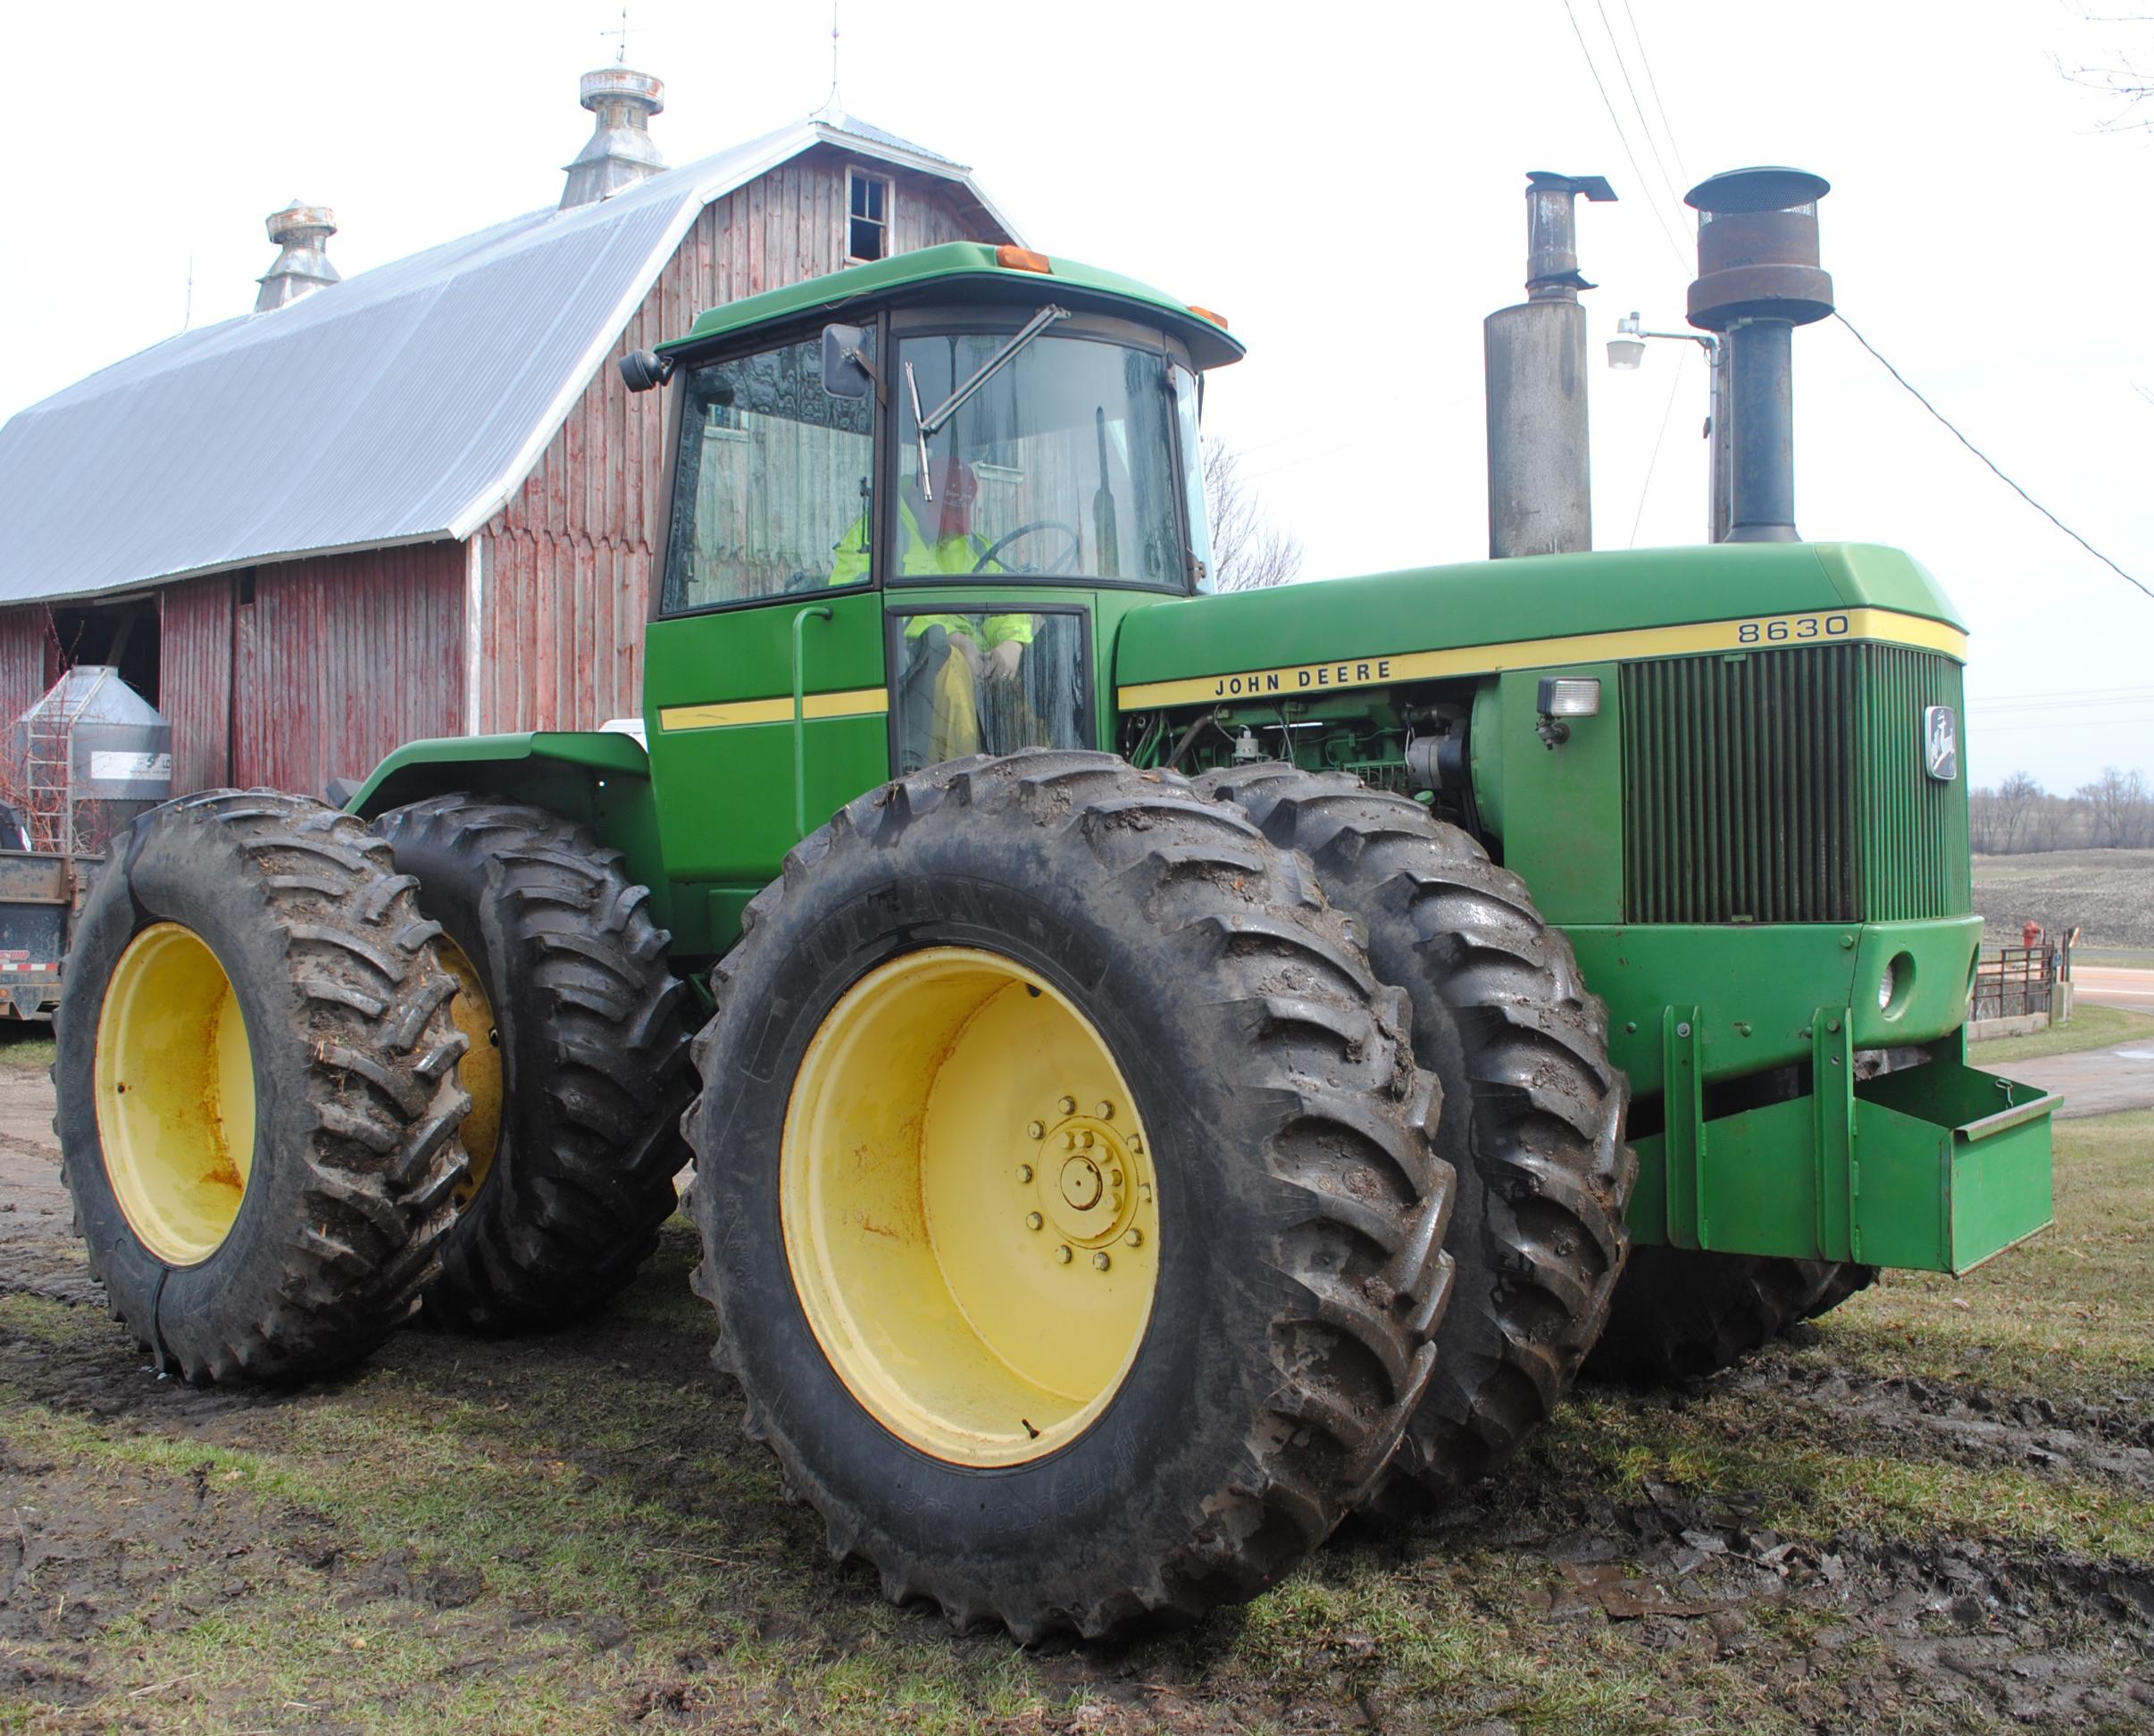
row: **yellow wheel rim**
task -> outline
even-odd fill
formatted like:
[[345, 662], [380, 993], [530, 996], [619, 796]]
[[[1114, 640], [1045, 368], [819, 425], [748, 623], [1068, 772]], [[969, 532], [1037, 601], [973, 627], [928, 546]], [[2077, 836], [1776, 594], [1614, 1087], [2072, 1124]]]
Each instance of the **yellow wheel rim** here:
[[488, 996], [469, 956], [444, 933], [435, 940], [442, 963], [458, 986], [449, 1008], [452, 1020], [469, 1043], [458, 1064], [459, 1079], [473, 1102], [460, 1127], [468, 1161], [467, 1176], [451, 1196], [460, 1209], [476, 1197], [490, 1173], [500, 1137], [505, 1094], [503, 1064], [497, 1025]]
[[796, 1290], [822, 1350], [854, 1397], [889, 1431], [933, 1457], [964, 1465], [1007, 1465], [1041, 1458], [1076, 1440], [1105, 1409], [1137, 1358], [1157, 1289], [1159, 1206], [1149, 1148], [1127, 1084], [1094, 1025], [1048, 981], [1003, 956], [948, 947], [904, 956], [871, 972], [837, 1004], [810, 1042], [789, 1104], [780, 1156], [783, 1240]]
[[210, 947], [188, 927], [166, 921], [143, 931], [124, 949], [107, 988], [98, 1023], [94, 1078], [97, 1125], [106, 1172], [123, 1214], [138, 1239], [157, 1258], [174, 1267], [198, 1264], [221, 1247], [237, 1218], [253, 1167], [257, 1113], [251, 1048], [243, 1015], [229, 976]]

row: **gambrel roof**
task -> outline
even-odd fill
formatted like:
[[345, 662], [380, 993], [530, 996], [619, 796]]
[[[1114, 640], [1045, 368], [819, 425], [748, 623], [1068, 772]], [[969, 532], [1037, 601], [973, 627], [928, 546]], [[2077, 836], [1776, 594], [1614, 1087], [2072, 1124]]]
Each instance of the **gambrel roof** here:
[[816, 146], [829, 146], [950, 183], [1013, 241], [1022, 239], [963, 166], [833, 109], [829, 110], [699, 162], [661, 172], [599, 203], [530, 213], [356, 275], [281, 307], [180, 334], [103, 370], [20, 413], [0, 429], [0, 604], [83, 596], [296, 555], [470, 536], [521, 486], [704, 207]]

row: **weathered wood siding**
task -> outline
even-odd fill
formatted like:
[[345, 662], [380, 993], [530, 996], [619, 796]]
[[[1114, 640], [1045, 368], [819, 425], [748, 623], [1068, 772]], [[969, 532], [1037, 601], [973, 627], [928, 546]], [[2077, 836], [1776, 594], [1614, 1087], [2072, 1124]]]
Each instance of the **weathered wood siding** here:
[[175, 794], [187, 794], [233, 782], [230, 746], [233, 600], [240, 581], [238, 575], [227, 573], [170, 586], [161, 593], [161, 709], [172, 726]]
[[276, 563], [244, 574], [221, 575], [167, 588], [163, 601], [163, 708], [174, 724], [176, 794], [227, 784], [321, 794], [333, 776], [361, 777], [394, 747], [415, 738], [463, 732], [464, 546], [445, 541], [404, 548]]
[[[642, 638], [663, 510], [664, 392], [630, 395], [614, 365], [620, 355], [682, 335], [704, 309], [844, 267], [847, 154], [820, 146], [705, 208], [522, 488], [482, 532], [480, 651], [471, 724], [477, 731], [585, 728], [641, 711]], [[898, 253], [960, 239], [1006, 240], [962, 213], [949, 193], [935, 181], [864, 163], [893, 180], [892, 248]]]
[[44, 604], [32, 604], [0, 610], [0, 725], [13, 721], [37, 702], [57, 676], [56, 655], [49, 611]]

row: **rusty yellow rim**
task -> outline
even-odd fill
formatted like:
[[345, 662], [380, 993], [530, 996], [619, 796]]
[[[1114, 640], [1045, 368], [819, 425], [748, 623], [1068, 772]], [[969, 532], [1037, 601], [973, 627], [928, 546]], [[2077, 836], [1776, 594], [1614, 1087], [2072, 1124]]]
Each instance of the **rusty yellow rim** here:
[[123, 1215], [144, 1248], [173, 1267], [198, 1264], [222, 1246], [238, 1217], [254, 1165], [257, 1105], [251, 1048], [242, 1012], [228, 974], [208, 944], [185, 925], [166, 921], [142, 931], [122, 952], [104, 996], [96, 1034], [93, 1093], [104, 1167]]
[[1136, 1362], [1157, 1289], [1160, 1211], [1150, 1151], [1129, 1086], [1094, 1024], [1049, 982], [1011, 960], [981, 950], [946, 947], [907, 955], [877, 968], [842, 997], [810, 1041], [789, 1100], [780, 1154], [783, 1241], [796, 1291], [820, 1347], [850, 1392], [887, 1430], [923, 1452], [953, 1464], [995, 1467], [1039, 1459], [1074, 1440], [1104, 1410]]
[[456, 982], [457, 991], [450, 1005], [451, 1020], [469, 1041], [458, 1065], [458, 1078], [473, 1101], [460, 1127], [468, 1161], [467, 1176], [451, 1196], [459, 1208], [470, 1205], [490, 1175], [503, 1125], [505, 1083], [498, 1027], [484, 984], [470, 957], [444, 932], [435, 941], [443, 964]]

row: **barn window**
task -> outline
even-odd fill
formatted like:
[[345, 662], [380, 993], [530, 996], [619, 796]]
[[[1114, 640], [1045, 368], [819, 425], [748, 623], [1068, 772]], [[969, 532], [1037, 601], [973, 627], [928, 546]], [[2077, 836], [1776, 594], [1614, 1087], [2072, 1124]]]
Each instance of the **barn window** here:
[[847, 255], [852, 261], [872, 262], [885, 258], [889, 255], [889, 234], [891, 187], [890, 179], [856, 170], [848, 170], [848, 212]]

